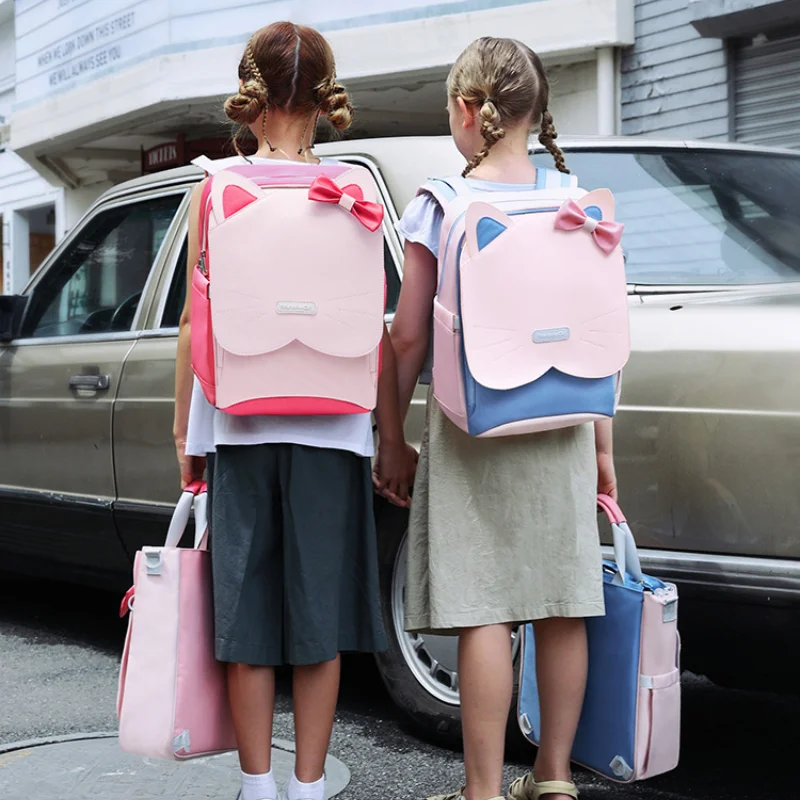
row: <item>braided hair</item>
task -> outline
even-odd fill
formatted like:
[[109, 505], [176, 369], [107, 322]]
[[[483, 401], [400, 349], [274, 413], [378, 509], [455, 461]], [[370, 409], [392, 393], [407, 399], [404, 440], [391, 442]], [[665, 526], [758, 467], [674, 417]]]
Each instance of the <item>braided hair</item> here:
[[467, 47], [455, 62], [448, 78], [448, 93], [451, 98], [462, 98], [466, 104], [479, 108], [481, 134], [484, 140], [484, 147], [469, 160], [462, 174], [464, 178], [487, 157], [492, 147], [514, 126], [528, 125], [530, 129], [540, 128], [539, 142], [553, 155], [557, 169], [568, 173], [563, 152], [555, 143], [558, 136], [549, 107], [549, 85], [543, 63], [531, 49], [517, 40], [506, 38], [482, 37]]

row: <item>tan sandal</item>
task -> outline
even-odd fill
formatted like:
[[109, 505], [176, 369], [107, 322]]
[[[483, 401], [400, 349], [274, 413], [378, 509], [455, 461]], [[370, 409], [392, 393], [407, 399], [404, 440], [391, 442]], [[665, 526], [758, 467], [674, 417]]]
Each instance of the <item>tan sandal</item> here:
[[510, 785], [508, 800], [539, 800], [543, 797], [549, 795], [562, 794], [578, 800], [579, 794], [574, 782], [558, 781], [550, 781], [536, 782], [531, 772], [516, 780]]
[[[465, 786], [462, 786], [460, 790], [453, 793], [442, 795], [431, 796], [426, 800], [466, 800], [464, 796]], [[497, 797], [495, 798], [491, 798], [491, 800], [507, 800], [502, 797]]]
[[466, 787], [463, 785], [459, 791], [448, 794], [437, 795], [428, 797], [427, 800], [465, 800], [463, 796], [463, 792]]

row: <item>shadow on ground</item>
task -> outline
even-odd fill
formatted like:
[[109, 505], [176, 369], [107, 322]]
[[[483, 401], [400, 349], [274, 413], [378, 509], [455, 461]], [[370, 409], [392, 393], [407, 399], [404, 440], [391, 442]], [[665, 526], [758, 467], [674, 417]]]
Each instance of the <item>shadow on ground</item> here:
[[[614, 786], [581, 774], [583, 798], [630, 798], [714, 800], [797, 800], [800, 796], [795, 759], [798, 742], [797, 721], [800, 717], [800, 698], [720, 688], [703, 679], [687, 674], [684, 680], [684, 700], [682, 758], [678, 771], [636, 786]], [[111, 594], [75, 587], [0, 576], [0, 634], [24, 639], [34, 645], [76, 645], [116, 657], [121, 650], [126, 626], [118, 617], [119, 598]], [[446, 753], [408, 733], [388, 697], [371, 657], [346, 657], [338, 719], [348, 736], [368, 741], [370, 749], [388, 754], [419, 754], [420, 763], [429, 758], [458, 771], [458, 753]], [[522, 773], [534, 750], [517, 743], [509, 752], [508, 777]], [[278, 711], [289, 712], [291, 684], [289, 673], [280, 673]], [[276, 732], [277, 736], [291, 734], [289, 730]]]

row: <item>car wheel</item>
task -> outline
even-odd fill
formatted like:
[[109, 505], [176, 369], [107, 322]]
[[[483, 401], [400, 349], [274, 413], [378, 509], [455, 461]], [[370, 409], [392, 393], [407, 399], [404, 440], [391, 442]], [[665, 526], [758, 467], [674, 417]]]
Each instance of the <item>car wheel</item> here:
[[[457, 664], [458, 637], [410, 633], [404, 631], [404, 606], [406, 583], [407, 532], [404, 524], [381, 530], [381, 598], [384, 624], [389, 642], [389, 650], [376, 656], [380, 673], [392, 700], [415, 732], [448, 746], [459, 747], [461, 739], [461, 727]], [[513, 738], [516, 727], [516, 684], [511, 712], [509, 730]], [[515, 635], [512, 643], [516, 660], [517, 643]]]

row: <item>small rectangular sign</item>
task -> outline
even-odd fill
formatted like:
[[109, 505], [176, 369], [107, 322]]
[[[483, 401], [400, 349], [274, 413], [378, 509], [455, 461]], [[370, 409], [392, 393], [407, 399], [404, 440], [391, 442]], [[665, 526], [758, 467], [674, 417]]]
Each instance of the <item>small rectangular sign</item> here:
[[309, 301], [278, 301], [276, 304], [276, 313], [281, 314], [304, 315], [315, 315], [317, 311], [316, 303]]
[[532, 337], [532, 341], [537, 344], [561, 342], [566, 341], [570, 338], [570, 329], [565, 326], [560, 328], [541, 329], [533, 332]]

